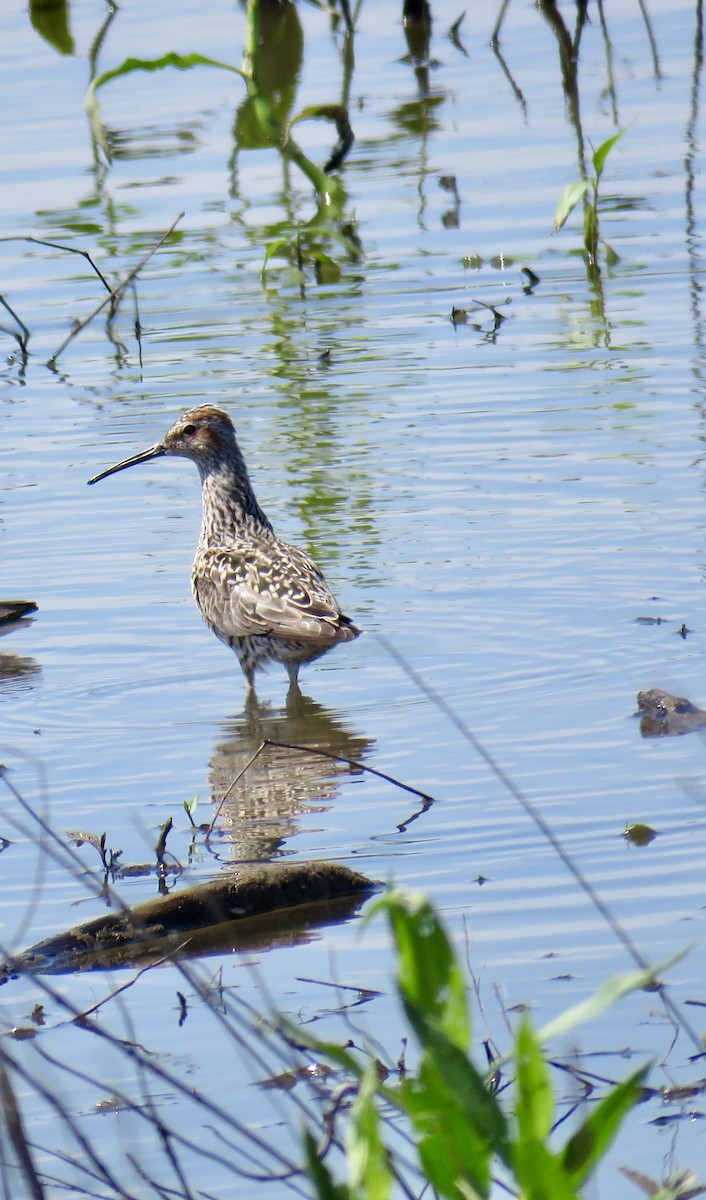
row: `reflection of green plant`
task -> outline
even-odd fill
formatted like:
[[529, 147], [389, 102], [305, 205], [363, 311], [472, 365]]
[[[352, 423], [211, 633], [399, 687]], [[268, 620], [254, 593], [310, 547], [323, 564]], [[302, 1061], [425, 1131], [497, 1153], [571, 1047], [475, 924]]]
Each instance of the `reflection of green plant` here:
[[29, 13], [32, 26], [40, 35], [62, 55], [72, 55], [75, 50], [75, 44], [70, 31], [68, 0], [29, 0]]
[[[287, 258], [294, 263], [313, 262], [319, 274], [328, 280], [338, 277], [339, 269], [325, 250], [326, 241], [334, 240], [350, 254], [353, 243], [339, 226], [345, 200], [343, 188], [330, 174], [346, 154], [353, 140], [346, 107], [340, 104], [309, 105], [290, 119], [289, 112], [294, 83], [290, 80], [289, 90], [279, 90], [275, 81], [282, 75], [283, 53], [280, 35], [279, 54], [272, 64], [272, 45], [262, 40], [265, 33], [272, 42], [272, 28], [260, 29], [260, 0], [248, 0], [246, 41], [242, 68], [197, 53], [181, 54], [170, 52], [154, 59], [127, 58], [118, 66], [95, 76], [88, 89], [85, 103], [95, 139], [108, 159], [110, 153], [97, 95], [109, 82], [136, 72], [154, 72], [168, 68], [184, 71], [198, 67], [209, 67], [228, 71], [240, 77], [245, 83], [247, 96], [238, 113], [235, 133], [242, 137], [241, 148], [270, 145], [278, 150], [285, 164], [294, 163], [312, 184], [316, 197], [316, 213], [299, 231], [288, 228], [282, 237], [272, 238], [267, 248], [265, 264], [274, 256]], [[324, 169], [312, 162], [292, 137], [292, 128], [299, 122], [312, 119], [328, 121], [336, 127], [338, 141]], [[285, 28], [284, 49], [298, 46], [291, 23]], [[279, 68], [273, 80], [273, 65]]]
[[130, 57], [117, 67], [96, 76], [88, 88], [85, 103], [91, 122], [94, 135], [107, 155], [108, 151], [97, 98], [98, 91], [112, 80], [139, 71], [154, 72], [169, 67], [183, 71], [201, 66], [207, 66], [233, 72], [245, 81], [254, 112], [262, 132], [269, 143], [277, 147], [283, 156], [296, 164], [313, 184], [321, 206], [339, 210], [342, 197], [340, 186], [306, 156], [290, 135], [291, 125], [304, 119], [326, 119], [335, 122], [341, 141], [349, 134], [346, 111], [339, 105], [321, 105], [305, 109], [285, 126], [279, 125], [271, 99], [260, 89], [259, 78], [259, 0], [249, 0], [248, 9], [247, 39], [242, 70], [230, 64], [197, 53], [181, 54], [170, 52], [156, 59], [148, 60]]
[[591, 268], [596, 268], [598, 264], [598, 251], [599, 241], [603, 240], [608, 263], [618, 260], [617, 256], [610, 246], [600, 237], [598, 216], [599, 186], [606, 160], [612, 149], [625, 132], [624, 128], [603, 142], [593, 154], [592, 159], [595, 174], [591, 180], [584, 178], [567, 185], [563, 190], [555, 216], [553, 229], [556, 233], [562, 228], [568, 217], [580, 201], [585, 198], [584, 215], [584, 248]]
[[[305, 1142], [310, 1175], [320, 1200], [385, 1200], [409, 1172], [408, 1144], [400, 1157], [388, 1142], [399, 1143], [397, 1125], [382, 1115], [381, 1104], [406, 1117], [413, 1130], [419, 1161], [417, 1170], [434, 1194], [456, 1200], [488, 1197], [492, 1186], [492, 1172], [497, 1166], [525, 1200], [574, 1200], [606, 1153], [625, 1117], [640, 1098], [645, 1066], [608, 1090], [561, 1145], [553, 1135], [557, 1114], [543, 1043], [604, 1011], [618, 997], [654, 982], [654, 971], [637, 972], [605, 984], [594, 997], [568, 1011], [537, 1033], [525, 1017], [519, 1026], [512, 1054], [494, 1064], [490, 1074], [469, 1058], [470, 1028], [464, 972], [431, 905], [423, 898], [393, 891], [373, 907], [388, 914], [398, 956], [397, 989], [404, 1013], [421, 1051], [417, 1068], [400, 1071], [400, 1082], [394, 1086], [383, 1080], [375, 1062], [362, 1066], [348, 1049], [312, 1041], [315, 1051], [336, 1061], [353, 1077], [356, 1095], [345, 1139], [350, 1184], [336, 1183], [309, 1135]], [[511, 1104], [501, 1104], [498, 1097], [500, 1067], [514, 1062], [514, 1092]]]

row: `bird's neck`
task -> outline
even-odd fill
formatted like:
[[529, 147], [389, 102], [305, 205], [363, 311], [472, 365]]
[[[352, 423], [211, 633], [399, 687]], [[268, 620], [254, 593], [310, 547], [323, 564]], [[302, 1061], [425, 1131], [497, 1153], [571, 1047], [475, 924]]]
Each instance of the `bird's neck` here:
[[273, 534], [272, 526], [257, 501], [244, 464], [240, 463], [237, 472], [227, 465], [221, 464], [202, 473], [202, 523], [200, 543], [202, 547], [226, 544], [229, 537], [235, 533], [248, 531]]

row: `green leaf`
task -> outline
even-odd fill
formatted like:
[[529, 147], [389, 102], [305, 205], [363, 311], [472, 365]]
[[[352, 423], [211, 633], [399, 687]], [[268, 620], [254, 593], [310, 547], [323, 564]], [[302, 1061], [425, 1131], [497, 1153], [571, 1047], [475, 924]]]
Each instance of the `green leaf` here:
[[328, 284], [339, 282], [341, 275], [341, 269], [334, 259], [321, 250], [313, 249], [304, 255], [305, 258], [311, 257], [316, 264], [317, 276], [317, 282]]
[[522, 1200], [580, 1200], [559, 1159], [555, 1156], [542, 1143], [531, 1140], [518, 1140], [513, 1149], [513, 1164], [516, 1182], [520, 1186]]
[[553, 232], [558, 232], [564, 225], [568, 217], [579, 202], [585, 195], [590, 185], [587, 180], [578, 180], [564, 188], [554, 217]]
[[642, 1084], [650, 1068], [643, 1066], [609, 1092], [597, 1105], [564, 1147], [562, 1158], [564, 1167], [575, 1186], [582, 1186], [608, 1149], [617, 1133], [624, 1118], [640, 1099]]
[[401, 994], [414, 1010], [420, 1010], [427, 1021], [436, 1024], [462, 1051], [469, 1045], [470, 1026], [464, 976], [444, 930], [429, 901], [422, 895], [393, 890], [379, 900], [373, 909], [386, 911], [393, 931], [399, 960], [398, 981]]
[[683, 959], [691, 947], [685, 947], [663, 963], [645, 970], [621, 975], [608, 980], [588, 999], [566, 1010], [536, 1033], [540, 1043], [544, 1044], [553, 1037], [562, 1036], [583, 1022], [597, 1018], [612, 1005], [631, 992], [643, 989], [653, 984], [674, 965]]
[[614, 135], [607, 139], [597, 148], [592, 157], [592, 161], [596, 176], [596, 181], [600, 180], [607, 156], [626, 131], [626, 128], [620, 130]]
[[75, 47], [74, 41], [70, 31], [69, 18], [69, 8], [67, 0], [30, 0], [29, 7], [30, 20], [33, 27], [48, 43], [62, 55], [70, 55], [74, 53]]
[[620, 261], [620, 257], [611, 245], [604, 241], [603, 242], [604, 250], [605, 252], [606, 262], [609, 267], [613, 267]]
[[528, 1018], [524, 1017], [517, 1034], [515, 1051], [517, 1080], [517, 1090], [516, 1115], [520, 1136], [544, 1143], [549, 1134], [553, 1120], [554, 1101], [548, 1072], [540, 1044], [531, 1027]]
[[462, 1188], [462, 1184], [469, 1185], [474, 1195], [487, 1196], [489, 1188], [492, 1148], [487, 1139], [478, 1129], [431, 1061], [427, 1059], [421, 1066], [418, 1078], [406, 1081], [400, 1092], [401, 1102], [417, 1133], [419, 1155], [425, 1175], [438, 1194], [458, 1200], [460, 1195], [468, 1195], [468, 1188]]
[[289, 126], [291, 128], [295, 124], [308, 119], [324, 119], [338, 124], [343, 121], [347, 120], [348, 114], [345, 106], [338, 104], [320, 104], [305, 107], [290, 121]]
[[435, 1071], [452, 1099], [455, 1109], [460, 1112], [470, 1128], [474, 1129], [485, 1143], [507, 1163], [509, 1156], [508, 1129], [505, 1116], [483, 1077], [466, 1055], [446, 1033], [428, 1020], [424, 1011], [403, 997], [405, 1012], [425, 1052], [422, 1068], [427, 1067]]
[[286, 258], [288, 263], [292, 263], [292, 243], [286, 238], [274, 238], [273, 241], [268, 241], [265, 251], [262, 266], [263, 275], [271, 258]]
[[657, 836], [657, 832], [647, 824], [638, 822], [627, 824], [623, 834], [626, 841], [635, 846], [642, 847], [650, 844]]
[[346, 1130], [345, 1143], [349, 1171], [351, 1196], [365, 1200], [388, 1200], [392, 1189], [392, 1176], [389, 1165], [387, 1152], [380, 1135], [380, 1123], [374, 1100], [377, 1087], [377, 1071], [374, 1063], [370, 1063], [366, 1069], [351, 1114], [351, 1118]]
[[199, 802], [199, 795], [197, 794], [188, 799], [183, 801], [183, 806], [186, 813], [191, 818], [197, 809]]
[[229, 71], [236, 74], [245, 80], [246, 76], [243, 71], [231, 64], [196, 53], [182, 55], [172, 51], [167, 53], [159, 58], [146, 60], [130, 57], [126, 59], [117, 67], [103, 73], [96, 77], [91, 83], [88, 90], [89, 94], [95, 92], [113, 79], [138, 71], [154, 72], [169, 67], [173, 67], [181, 71], [200, 66], [208, 66]]
[[110, 159], [109, 149], [105, 135], [97, 93], [98, 89], [114, 79], [136, 71], [152, 72], [169, 67], [185, 70], [198, 66], [210, 66], [229, 71], [238, 75], [247, 82], [245, 74], [238, 68], [226, 63], [195, 53], [184, 55], [170, 52], [157, 59], [145, 60], [129, 57], [118, 67], [103, 73], [92, 80], [87, 90], [84, 102], [84, 106], [89, 118], [92, 134], [108, 159]]

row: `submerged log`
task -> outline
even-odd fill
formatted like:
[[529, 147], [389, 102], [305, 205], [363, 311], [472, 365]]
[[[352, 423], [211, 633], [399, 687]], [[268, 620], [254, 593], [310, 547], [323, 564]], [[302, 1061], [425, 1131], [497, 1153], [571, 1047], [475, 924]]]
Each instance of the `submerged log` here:
[[24, 973], [63, 973], [141, 965], [167, 957], [191, 957], [201, 954], [266, 948], [306, 940], [313, 929], [347, 919], [355, 914], [365, 899], [382, 886], [344, 866], [323, 861], [285, 865], [261, 864], [231, 872], [222, 878], [147, 901], [132, 908], [110, 912], [36, 944], [0, 966], [0, 983]]

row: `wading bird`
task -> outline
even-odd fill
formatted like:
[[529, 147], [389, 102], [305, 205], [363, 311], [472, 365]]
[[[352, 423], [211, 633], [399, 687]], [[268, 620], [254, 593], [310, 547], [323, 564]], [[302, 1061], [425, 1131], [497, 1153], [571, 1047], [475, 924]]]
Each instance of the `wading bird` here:
[[225, 411], [207, 404], [195, 408], [180, 416], [159, 443], [103, 471], [88, 481], [90, 485], [130, 466], [164, 456], [191, 458], [198, 468], [202, 485], [202, 527], [191, 576], [192, 590], [203, 619], [216, 636], [235, 651], [249, 688], [254, 689], [254, 673], [269, 661], [281, 662], [286, 668], [292, 688], [297, 688], [299, 667], [318, 658], [338, 643], [355, 639], [361, 631], [341, 611], [320, 570], [304, 551], [280, 541], [256, 499], [230, 417]]

